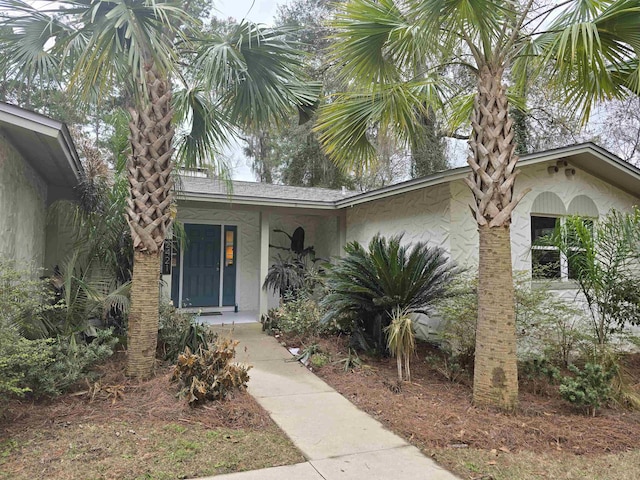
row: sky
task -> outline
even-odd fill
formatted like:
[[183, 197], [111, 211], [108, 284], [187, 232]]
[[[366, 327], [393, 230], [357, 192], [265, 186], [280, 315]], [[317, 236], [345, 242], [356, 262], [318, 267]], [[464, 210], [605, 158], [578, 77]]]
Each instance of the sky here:
[[286, 1], [266, 0], [215, 0], [214, 7], [217, 11], [213, 15], [224, 18], [232, 17], [238, 20], [245, 18], [256, 23], [272, 24], [272, 22], [277, 10], [277, 5], [286, 3]]
[[[225, 18], [232, 17], [238, 20], [245, 18], [256, 23], [271, 25], [274, 17], [277, 11], [277, 5], [288, 3], [284, 0], [215, 0], [213, 15], [219, 18]], [[255, 177], [252, 172], [248, 164], [248, 160], [242, 153], [241, 146], [238, 142], [234, 142], [231, 147], [224, 152], [227, 162], [231, 168], [232, 172], [232, 178], [236, 180], [255, 181]]]

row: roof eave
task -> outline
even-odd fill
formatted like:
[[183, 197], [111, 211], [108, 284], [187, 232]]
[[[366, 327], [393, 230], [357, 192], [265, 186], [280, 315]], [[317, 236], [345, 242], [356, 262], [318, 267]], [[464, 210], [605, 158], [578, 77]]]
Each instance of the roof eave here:
[[47, 136], [56, 139], [65, 158], [74, 176], [77, 184], [83, 174], [83, 168], [78, 154], [68, 128], [64, 123], [34, 112], [9, 104], [0, 102], [0, 120], [39, 134]]
[[178, 200], [187, 201], [193, 201], [213, 203], [222, 203], [231, 205], [235, 204], [242, 205], [249, 205], [275, 207], [302, 208], [310, 208], [326, 210], [336, 210], [336, 202], [324, 202], [308, 200], [293, 200], [270, 197], [256, 197], [218, 194], [195, 192], [180, 192], [178, 195]]

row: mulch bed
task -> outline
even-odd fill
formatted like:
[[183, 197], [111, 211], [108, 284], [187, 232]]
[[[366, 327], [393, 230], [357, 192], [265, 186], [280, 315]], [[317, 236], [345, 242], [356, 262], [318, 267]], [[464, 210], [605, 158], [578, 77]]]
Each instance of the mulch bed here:
[[[420, 343], [417, 355], [412, 361], [412, 383], [403, 383], [397, 393], [397, 375], [395, 358], [366, 358], [366, 366], [346, 373], [340, 363], [330, 363], [316, 370], [317, 374], [353, 403], [414, 444], [427, 451], [442, 448], [475, 448], [513, 452], [524, 450], [536, 452], [571, 452], [577, 455], [621, 452], [640, 448], [640, 413], [620, 408], [602, 408], [595, 418], [585, 416], [574, 410], [551, 389], [544, 396], [528, 393], [526, 384], [522, 385], [518, 412], [512, 415], [473, 406], [470, 380], [466, 384], [454, 383], [444, 378], [425, 358], [438, 352], [428, 346]], [[322, 338], [314, 341], [336, 361], [346, 357], [347, 348], [345, 338]], [[633, 369], [640, 367], [640, 355], [627, 365]], [[640, 368], [634, 372], [640, 374]]]
[[199, 424], [206, 427], [257, 430], [274, 425], [268, 415], [247, 392], [235, 392], [228, 397], [228, 401], [214, 402], [195, 408], [189, 407], [186, 401], [176, 397], [178, 390], [177, 385], [170, 385], [171, 366], [159, 366], [155, 377], [147, 381], [129, 379], [124, 374], [124, 354], [118, 353], [100, 368], [102, 375], [96, 383], [80, 385], [76, 392], [64, 395], [51, 401], [14, 400], [0, 408], [0, 441], [18, 432], [50, 426], [61, 426], [80, 423], [102, 423], [112, 421], [126, 422], [161, 423], [172, 422], [186, 424]]

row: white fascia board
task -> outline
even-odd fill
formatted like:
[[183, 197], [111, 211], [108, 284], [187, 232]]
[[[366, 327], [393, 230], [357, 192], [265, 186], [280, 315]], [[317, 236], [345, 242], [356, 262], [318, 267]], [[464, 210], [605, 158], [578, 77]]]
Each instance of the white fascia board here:
[[305, 208], [310, 208], [324, 210], [337, 210], [335, 202], [321, 202], [306, 200], [295, 200], [272, 198], [247, 197], [243, 196], [213, 194], [189, 192], [182, 192], [177, 194], [178, 201], [196, 201], [210, 203], [217, 203], [274, 207]]

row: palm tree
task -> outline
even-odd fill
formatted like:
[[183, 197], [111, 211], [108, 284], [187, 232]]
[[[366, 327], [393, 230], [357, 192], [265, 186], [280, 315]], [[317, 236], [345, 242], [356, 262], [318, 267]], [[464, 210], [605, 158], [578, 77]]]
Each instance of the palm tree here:
[[[549, 86], [561, 89], [569, 107], [585, 122], [594, 102], [640, 92], [640, 72], [638, 63], [640, 11], [640, 0], [570, 0], [542, 6], [533, 0], [350, 0], [333, 23], [339, 29], [333, 51], [334, 61], [339, 67], [338, 74], [355, 89], [338, 95], [322, 109], [318, 128], [326, 149], [345, 170], [372, 160], [374, 153], [370, 132], [385, 132], [408, 145], [418, 133], [419, 117], [428, 113], [428, 108], [444, 110], [453, 130], [462, 124], [470, 124], [468, 163], [472, 170], [467, 181], [475, 199], [472, 212], [479, 229], [479, 305], [473, 399], [477, 405], [495, 405], [510, 411], [517, 406], [517, 368], [510, 240], [511, 213], [527, 191], [514, 195], [518, 159], [508, 101], [515, 104], [527, 83], [540, 80], [542, 73], [550, 73]], [[452, 76], [468, 75], [476, 82], [470, 93], [453, 87]]]
[[8, 71], [35, 81], [56, 80], [77, 94], [81, 105], [96, 105], [105, 93], [115, 89], [129, 101], [130, 149], [127, 166], [130, 195], [126, 212], [133, 240], [134, 256], [129, 320], [127, 373], [132, 376], [148, 377], [152, 371], [157, 340], [159, 271], [162, 246], [175, 214], [172, 179], [175, 125], [181, 118], [189, 121], [178, 152], [189, 165], [214, 159], [215, 149], [237, 125], [250, 125], [276, 121], [297, 107], [313, 104], [318, 88], [304, 88], [298, 80], [302, 66], [297, 54], [282, 38], [282, 33], [242, 22], [225, 37], [218, 35], [203, 37], [195, 26], [199, 23], [175, 3], [162, 0], [68, 0], [57, 2], [48, 10], [38, 10], [22, 0], [0, 0], [0, 11], [4, 11], [2, 45]]

